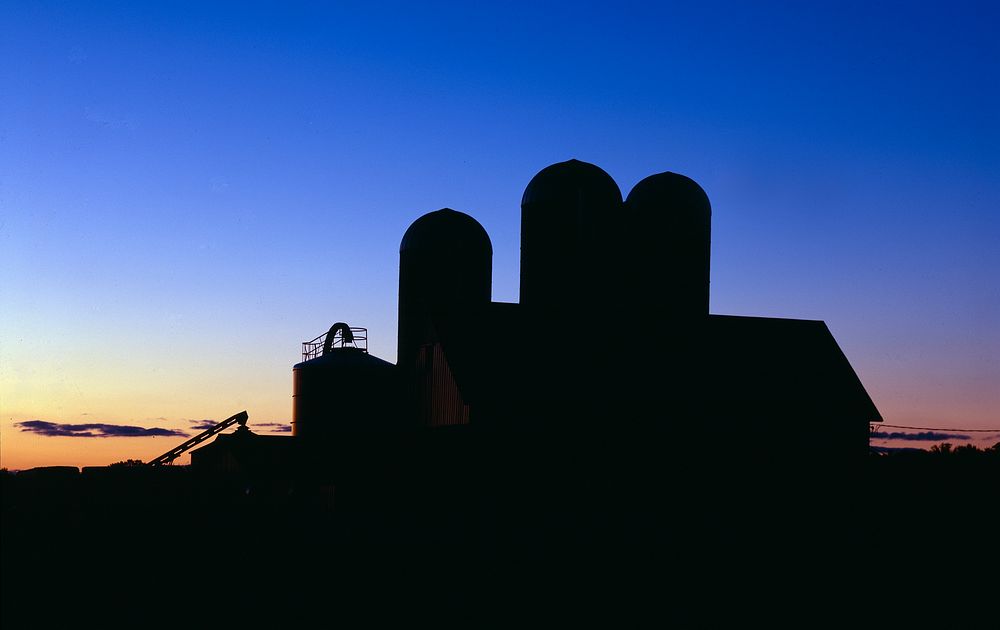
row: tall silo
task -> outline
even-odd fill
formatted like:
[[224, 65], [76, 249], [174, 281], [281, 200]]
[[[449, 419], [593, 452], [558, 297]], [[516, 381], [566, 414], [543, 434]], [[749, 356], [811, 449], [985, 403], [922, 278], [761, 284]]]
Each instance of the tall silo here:
[[431, 340], [433, 318], [452, 318], [484, 308], [490, 303], [492, 291], [492, 244], [484, 228], [472, 216], [446, 208], [423, 215], [408, 228], [400, 242], [400, 260], [397, 364], [405, 369], [412, 369], [419, 347]]
[[[633, 386], [637, 393], [631, 416], [641, 419], [640, 425], [670, 429], [678, 436], [691, 436], [688, 419], [699, 416], [713, 394], [710, 384], [704, 335], [709, 318], [709, 295], [711, 206], [705, 191], [689, 177], [665, 171], [643, 179], [628, 194], [620, 220], [630, 247], [624, 260], [631, 271], [622, 275], [625, 281], [623, 303], [634, 316], [632, 330], [645, 352], [635, 356], [634, 369], [621, 371], [621, 378]], [[648, 414], [643, 409], [658, 410]]]

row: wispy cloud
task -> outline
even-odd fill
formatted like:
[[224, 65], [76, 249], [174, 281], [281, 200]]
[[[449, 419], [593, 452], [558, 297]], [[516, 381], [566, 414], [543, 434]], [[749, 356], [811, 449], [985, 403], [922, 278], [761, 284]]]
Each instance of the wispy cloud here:
[[191, 420], [187, 421], [191, 424], [192, 429], [201, 431], [206, 430], [212, 428], [218, 424], [218, 422], [214, 420], [208, 419], [204, 419], [200, 420]]
[[972, 438], [968, 435], [944, 433], [931, 431], [925, 431], [916, 433], [894, 432], [874, 432], [869, 435], [873, 439], [903, 440], [908, 441], [934, 441], [957, 440], [968, 440]]
[[[256, 422], [249, 425], [252, 430], [273, 433], [290, 433], [292, 430], [290, 423], [274, 422]], [[215, 427], [219, 422], [209, 419], [202, 420], [188, 420], [191, 426], [192, 430], [203, 431]]]
[[276, 432], [280, 433], [291, 432], [292, 428], [290, 424], [286, 423], [272, 422], [266, 423], [255, 423], [252, 428], [264, 428], [271, 432]]
[[179, 430], [155, 427], [148, 428], [135, 426], [98, 423], [76, 424], [68, 424], [37, 420], [28, 420], [14, 424], [22, 431], [50, 437], [77, 437], [96, 438], [119, 437], [159, 437], [164, 436], [187, 437], [186, 433]]

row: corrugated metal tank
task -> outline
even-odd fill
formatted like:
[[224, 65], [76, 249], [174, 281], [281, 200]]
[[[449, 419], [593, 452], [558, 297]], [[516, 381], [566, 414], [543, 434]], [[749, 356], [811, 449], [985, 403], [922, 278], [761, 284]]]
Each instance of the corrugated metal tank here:
[[492, 288], [492, 244], [484, 228], [469, 215], [446, 208], [422, 216], [409, 227], [401, 240], [400, 250], [399, 304], [397, 364], [411, 370], [420, 347], [431, 340], [431, 316], [461, 317], [462, 313], [483, 308], [490, 304]]
[[531, 180], [524, 192], [521, 204], [521, 258], [520, 303], [540, 314], [578, 313], [584, 304], [600, 300], [615, 284], [619, 244], [616, 222], [622, 206], [622, 196], [618, 185], [603, 169], [575, 159], [545, 167]]
[[709, 310], [711, 220], [711, 204], [705, 191], [695, 182], [686, 176], [670, 172], [664, 172], [647, 177], [638, 183], [627, 196], [621, 222], [628, 234], [627, 241], [633, 245], [629, 250], [631, 273], [625, 275], [629, 284], [629, 301], [637, 306], [640, 312], [647, 313], [656, 319], [684, 319], [708, 316]]
[[310, 440], [327, 438], [344, 433], [364, 433], [396, 430], [401, 427], [403, 420], [400, 408], [400, 383], [395, 366], [358, 348], [343, 347], [331, 349], [321, 356], [296, 364], [293, 368], [293, 403], [292, 428], [294, 437]]

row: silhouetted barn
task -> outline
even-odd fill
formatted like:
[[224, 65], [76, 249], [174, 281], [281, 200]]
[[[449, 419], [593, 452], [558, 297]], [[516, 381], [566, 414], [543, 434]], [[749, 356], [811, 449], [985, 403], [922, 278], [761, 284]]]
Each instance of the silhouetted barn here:
[[809, 453], [811, 461], [862, 459], [867, 453], [869, 423], [881, 421], [879, 413], [824, 322], [709, 315], [710, 203], [704, 191], [690, 178], [663, 172], [639, 182], [624, 202], [615, 182], [597, 166], [573, 160], [544, 168], [527, 186], [522, 202], [521, 304], [488, 302], [491, 246], [483, 228], [469, 216], [446, 208], [419, 218], [407, 232], [400, 247], [399, 368], [415, 390], [413, 410], [424, 426], [461, 423], [492, 431], [548, 431], [565, 437], [574, 434], [654, 433], [697, 449], [699, 444], [728, 451], [752, 450], [766, 458], [787, 459], [790, 452]]
[[[451, 450], [473, 453], [480, 475], [491, 460], [502, 470], [510, 458], [525, 462], [523, 475], [544, 475], [539, 466], [579, 472], [580, 459], [589, 459], [588, 468], [625, 469], [640, 459], [686, 458], [678, 452], [717, 451], [733, 470], [749, 466], [805, 466], [838, 474], [867, 455], [869, 424], [882, 418], [824, 322], [709, 314], [711, 203], [695, 181], [674, 173], [659, 173], [640, 181], [624, 200], [615, 180], [597, 166], [571, 159], [542, 169], [527, 186], [522, 199], [521, 303], [499, 303], [491, 301], [493, 248], [487, 232], [472, 216], [445, 208], [417, 218], [400, 242], [398, 360], [394, 365], [366, 353], [366, 330], [336, 323], [326, 335], [304, 344], [304, 360], [293, 368], [293, 437], [275, 439], [295, 442], [300, 468], [340, 480], [378, 477], [382, 469], [426, 468], [431, 459], [442, 467], [444, 477], [460, 472], [458, 464], [448, 473]], [[256, 459], [236, 448], [265, 442], [228, 440], [195, 452], [196, 465], [213, 458], [220, 467]]]

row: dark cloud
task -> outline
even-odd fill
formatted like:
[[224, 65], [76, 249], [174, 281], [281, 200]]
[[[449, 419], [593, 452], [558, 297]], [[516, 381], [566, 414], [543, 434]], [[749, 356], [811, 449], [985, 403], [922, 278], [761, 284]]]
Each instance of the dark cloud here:
[[957, 440], [967, 440], [971, 439], [969, 435], [941, 433], [932, 431], [925, 431], [915, 433], [893, 432], [874, 432], [869, 435], [873, 439], [884, 439], [914, 441], [934, 441]]
[[292, 428], [290, 424], [286, 423], [272, 422], [266, 423], [255, 423], [253, 428], [265, 428], [272, 432], [291, 432]]
[[[282, 433], [291, 432], [292, 429], [289, 423], [271, 422], [266, 422], [262, 423], [253, 423], [249, 425], [252, 430], [263, 430], [267, 432], [278, 433]], [[211, 429], [219, 423], [215, 420], [205, 419], [203, 420], [188, 420], [193, 430], [201, 431]]]
[[36, 420], [14, 423], [21, 431], [34, 433], [50, 437], [56, 436], [97, 438], [116, 437], [154, 437], [163, 436], [186, 437], [186, 433], [178, 430], [154, 427], [150, 428], [134, 426], [97, 423], [79, 424], [68, 424]]
[[875, 446], [870, 446], [870, 450], [874, 452], [884, 454], [902, 452], [928, 452], [923, 449], [912, 447], [895, 447]]

